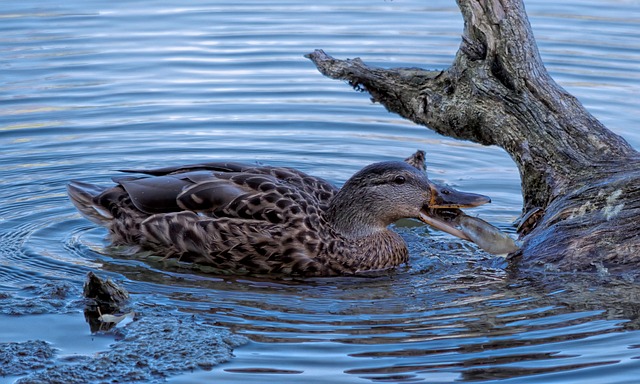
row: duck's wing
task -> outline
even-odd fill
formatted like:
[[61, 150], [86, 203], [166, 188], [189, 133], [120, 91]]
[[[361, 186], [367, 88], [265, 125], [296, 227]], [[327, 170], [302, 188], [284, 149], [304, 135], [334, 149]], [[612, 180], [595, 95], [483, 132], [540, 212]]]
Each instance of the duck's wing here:
[[[143, 180], [139, 178], [122, 177], [113, 179], [132, 192], [138, 187], [143, 188], [145, 194], [156, 187], [165, 191], [166, 197], [163, 193], [151, 195], [155, 198], [160, 198], [158, 202], [148, 201], [153, 205], [160, 203], [173, 211], [180, 206], [177, 202], [173, 204], [165, 200], [171, 200], [171, 196], [179, 189], [184, 190], [195, 184], [204, 184], [192, 190], [197, 200], [202, 194], [211, 197], [204, 202], [217, 201], [229, 201], [229, 197], [252, 192], [266, 192], [273, 189], [273, 185], [293, 188], [304, 194], [309, 194], [321, 207], [325, 207], [338, 190], [335, 186], [322, 178], [311, 176], [294, 168], [253, 165], [231, 162], [212, 162], [151, 169], [136, 170], [131, 168], [121, 172], [146, 174], [155, 177], [148, 181], [136, 181], [135, 185], [126, 186], [120, 181]], [[188, 201], [186, 193], [182, 202], [187, 206], [192, 206]], [[140, 199], [148, 199], [140, 193], [135, 195]], [[146, 211], [153, 207], [144, 207]], [[289, 193], [281, 189], [281, 193]]]
[[309, 175], [296, 169], [284, 167], [272, 167], [264, 166], [246, 170], [245, 173], [254, 173], [258, 174], [269, 175], [282, 182], [297, 189], [301, 192], [310, 195], [324, 210], [331, 199], [339, 190], [335, 186], [322, 178]]
[[[187, 209], [181, 202], [180, 196], [189, 196], [184, 192], [200, 185], [212, 185], [217, 179], [211, 171], [195, 171], [152, 177], [118, 177], [112, 179], [124, 188], [132, 203], [138, 210], [148, 214], [177, 212]], [[217, 199], [209, 199], [201, 204], [209, 204], [209, 209], [216, 209], [216, 203], [223, 204], [249, 191], [242, 189], [231, 183], [222, 180], [215, 191], [217, 195]]]
[[212, 162], [208, 163], [202, 163], [167, 167], [152, 169], [130, 169], [120, 170], [121, 172], [145, 174], [154, 176], [175, 175], [200, 171], [211, 171], [217, 173], [224, 173], [260, 175], [270, 175], [279, 180], [300, 188], [306, 192], [314, 195], [321, 201], [328, 201], [338, 190], [334, 185], [321, 178], [309, 175], [303, 172], [293, 168], [255, 165], [233, 162]]
[[311, 215], [316, 217], [326, 206], [336, 190], [332, 185], [323, 180], [311, 177], [299, 171], [275, 167], [233, 168], [229, 167], [222, 171], [220, 166], [211, 167], [207, 170], [203, 170], [203, 164], [196, 167], [167, 168], [160, 170], [152, 170], [143, 173], [160, 176], [142, 177], [122, 177], [113, 179], [126, 191], [136, 209], [148, 214], [189, 211], [212, 217], [222, 217], [261, 220], [271, 223], [282, 223], [289, 222], [297, 218]]
[[281, 223], [285, 221], [287, 212], [290, 216], [300, 215], [308, 206], [317, 204], [313, 197], [298, 188], [283, 181], [269, 174], [255, 174], [243, 172], [224, 172], [222, 173], [214, 173], [208, 178], [199, 180], [180, 194], [177, 198], [177, 202], [183, 209], [201, 213], [210, 216], [260, 220], [275, 223]]

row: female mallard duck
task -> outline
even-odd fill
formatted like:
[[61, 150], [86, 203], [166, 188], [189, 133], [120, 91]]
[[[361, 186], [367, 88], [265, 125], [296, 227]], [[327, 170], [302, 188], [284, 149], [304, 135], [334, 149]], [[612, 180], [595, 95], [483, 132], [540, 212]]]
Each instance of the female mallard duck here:
[[[328, 275], [348, 274], [392, 268], [408, 261], [407, 245], [399, 235], [388, 229], [389, 225], [402, 218], [427, 218], [437, 220], [430, 212], [435, 208], [455, 208], [476, 206], [490, 201], [486, 196], [460, 192], [433, 184], [419, 167], [424, 167], [424, 153], [419, 151], [405, 162], [393, 161], [371, 164], [355, 174], [339, 189], [324, 180], [290, 168], [251, 165], [219, 162], [125, 172], [137, 172], [148, 176], [114, 178], [115, 186], [108, 188], [72, 181], [68, 187], [69, 196], [81, 213], [89, 219], [108, 228], [113, 244], [135, 246], [161, 255], [237, 273], [269, 274]], [[447, 223], [442, 223], [441, 229], [447, 230]]]

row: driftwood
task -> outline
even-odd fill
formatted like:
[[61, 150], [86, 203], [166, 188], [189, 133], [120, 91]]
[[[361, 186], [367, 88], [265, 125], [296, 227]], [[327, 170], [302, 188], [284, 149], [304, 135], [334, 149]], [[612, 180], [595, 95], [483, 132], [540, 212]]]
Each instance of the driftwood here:
[[610, 131], [587, 111], [578, 100], [555, 83], [544, 67], [521, 0], [457, 0], [464, 19], [464, 30], [461, 43], [453, 64], [444, 71], [430, 71], [417, 68], [400, 68], [386, 69], [369, 66], [359, 59], [338, 60], [318, 50], [308, 55], [322, 74], [331, 78], [345, 80], [356, 89], [369, 92], [373, 101], [382, 104], [390, 111], [444, 135], [487, 145], [498, 145], [509, 153], [519, 169], [524, 203], [522, 216], [530, 222], [519, 229], [523, 245], [516, 258], [525, 267], [543, 266], [566, 271], [611, 270], [629, 270], [631, 266], [640, 265], [640, 155], [624, 139]]
[[84, 313], [86, 321], [89, 325], [92, 333], [108, 331], [114, 327], [121, 321], [130, 315], [133, 316], [133, 312], [124, 315], [120, 315], [125, 307], [129, 299], [129, 293], [124, 289], [109, 279], [105, 280], [101, 279], [92, 272], [89, 272], [83, 287], [83, 295], [86, 299]]

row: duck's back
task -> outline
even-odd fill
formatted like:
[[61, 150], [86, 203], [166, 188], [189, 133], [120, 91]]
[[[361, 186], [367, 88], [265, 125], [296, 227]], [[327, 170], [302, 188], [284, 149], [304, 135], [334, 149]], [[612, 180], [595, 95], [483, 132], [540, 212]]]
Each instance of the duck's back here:
[[171, 212], [186, 210], [198, 212], [217, 217], [237, 217], [263, 219], [271, 221], [264, 211], [283, 209], [290, 205], [312, 206], [319, 209], [325, 209], [331, 199], [337, 191], [335, 187], [323, 179], [311, 176], [291, 168], [265, 166], [254, 166], [238, 163], [205, 163], [183, 166], [144, 170], [125, 170], [125, 172], [149, 175], [145, 177], [122, 177], [114, 179], [131, 196], [133, 204], [142, 211], [148, 213]]
[[103, 189], [89, 184], [72, 182], [68, 188], [71, 199], [81, 212], [90, 219], [109, 228], [113, 243], [123, 245], [133, 245], [185, 261], [211, 265], [222, 270], [246, 271], [256, 273], [269, 273], [330, 274], [345, 272], [345, 266], [326, 260], [323, 256], [329, 248], [337, 246], [334, 239], [324, 240], [327, 230], [322, 213], [338, 190], [326, 181], [289, 168], [258, 166], [235, 163], [206, 163], [183, 166], [144, 170], [125, 170], [145, 176], [126, 176], [114, 178], [115, 186]]

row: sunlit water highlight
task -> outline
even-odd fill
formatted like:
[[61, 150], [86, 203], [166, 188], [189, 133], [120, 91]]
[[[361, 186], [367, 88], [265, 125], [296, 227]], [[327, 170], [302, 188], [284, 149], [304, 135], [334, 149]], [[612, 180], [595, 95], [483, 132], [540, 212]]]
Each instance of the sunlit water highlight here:
[[[343, 83], [323, 78], [303, 55], [319, 47], [337, 57], [359, 57], [373, 65], [446, 68], [458, 48], [462, 21], [454, 1], [327, 1], [314, 4], [302, 1], [84, 2], [53, 3], [35, 0], [4, 3], [0, 10], [0, 290], [10, 293], [50, 281], [63, 281], [80, 286], [88, 270], [121, 281], [141, 306], [157, 303], [205, 317], [250, 339], [230, 363], [170, 379], [176, 383], [207, 382], [231, 383], [262, 382], [294, 383], [435, 382], [499, 380], [508, 383], [632, 383], [640, 372], [639, 291], [636, 283], [615, 280], [607, 276], [545, 275], [524, 279], [511, 278], [505, 264], [470, 245], [406, 221], [396, 227], [411, 246], [411, 266], [380, 277], [273, 281], [262, 279], [213, 276], [141, 259], [119, 257], [106, 249], [105, 231], [80, 217], [65, 196], [65, 184], [71, 179], [102, 183], [125, 167], [151, 167], [222, 159], [292, 166], [340, 184], [361, 167], [374, 161], [402, 159], [419, 148], [427, 151], [430, 177], [461, 189], [491, 196], [493, 203], [474, 212], [511, 234], [511, 222], [519, 215], [521, 201], [517, 169], [502, 150], [444, 138], [392, 115]], [[528, 12], [543, 58], [554, 78], [605, 124], [640, 149], [638, 101], [640, 97], [640, 4], [634, 1], [565, 1], [561, 4], [527, 0]], [[48, 341], [70, 353], [90, 353], [88, 329], [74, 329], [62, 314]], [[42, 338], [40, 318], [2, 316], [1, 342]], [[83, 335], [74, 348], [57, 340]], [[92, 350], [106, 348], [101, 339]]]

